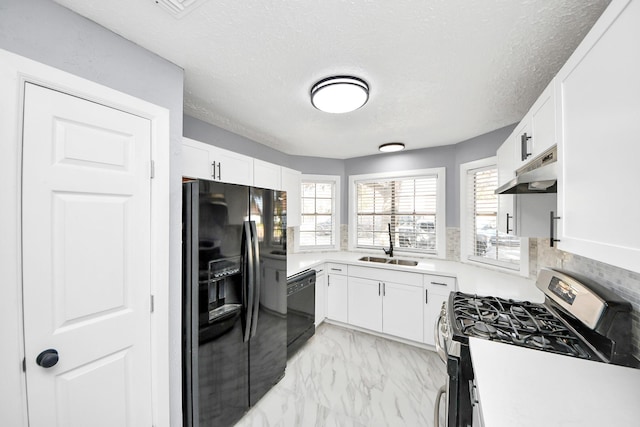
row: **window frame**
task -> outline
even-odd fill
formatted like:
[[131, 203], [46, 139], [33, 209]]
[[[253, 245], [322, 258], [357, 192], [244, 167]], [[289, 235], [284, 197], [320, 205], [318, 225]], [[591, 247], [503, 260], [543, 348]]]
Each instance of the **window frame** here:
[[431, 176], [436, 175], [437, 179], [436, 189], [436, 233], [436, 247], [434, 253], [430, 252], [422, 252], [414, 250], [405, 250], [394, 246], [394, 252], [408, 256], [413, 256], [437, 258], [446, 258], [446, 167], [438, 167], [434, 168], [379, 173], [354, 175], [349, 175], [349, 230], [348, 247], [350, 251], [366, 251], [371, 252], [377, 250], [371, 247], [359, 247], [357, 243], [357, 196], [356, 183], [359, 181], [369, 181], [379, 179], [384, 179], [386, 180], [396, 178], [400, 179], [410, 177]]
[[[459, 177], [460, 187], [460, 262], [486, 267], [512, 273], [516, 273], [522, 276], [529, 277], [529, 245], [528, 238], [520, 238], [520, 260], [519, 264], [512, 264], [484, 257], [474, 255], [472, 250], [467, 243], [471, 241], [473, 236], [473, 231], [469, 226], [471, 208], [468, 204], [468, 173], [473, 170], [493, 166], [497, 167], [497, 157], [494, 156], [461, 164]], [[500, 196], [498, 199], [498, 207], [500, 203]]]
[[[326, 175], [302, 174], [300, 180], [300, 187], [305, 182], [331, 182], [334, 187], [334, 191], [332, 204], [333, 220], [333, 224], [332, 235], [333, 245], [300, 246], [300, 226], [296, 227], [294, 242], [294, 252], [315, 252], [333, 250], [340, 250], [341, 245], [340, 236], [341, 221], [340, 220], [341, 198], [340, 200], [341, 190], [340, 184], [341, 178], [339, 175]], [[302, 214], [303, 202], [302, 204], [303, 193], [301, 189], [300, 196], [300, 224], [302, 224]]]

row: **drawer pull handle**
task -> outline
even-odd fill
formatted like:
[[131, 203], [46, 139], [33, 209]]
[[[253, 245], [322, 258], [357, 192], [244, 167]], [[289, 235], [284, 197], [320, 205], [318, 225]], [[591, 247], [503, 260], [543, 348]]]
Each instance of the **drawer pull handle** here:
[[331, 271], [335, 271], [342, 272], [342, 269], [340, 268], [331, 268]]
[[431, 281], [430, 283], [433, 285], [444, 286], [449, 286], [446, 283], [438, 282]]

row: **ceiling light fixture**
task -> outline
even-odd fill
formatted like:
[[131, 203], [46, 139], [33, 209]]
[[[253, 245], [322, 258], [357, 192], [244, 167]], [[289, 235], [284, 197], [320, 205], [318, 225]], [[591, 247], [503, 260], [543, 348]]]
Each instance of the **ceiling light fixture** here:
[[386, 143], [379, 146], [379, 151], [382, 152], [393, 152], [400, 151], [404, 150], [405, 146], [403, 143], [399, 142], [392, 142], [390, 143]]
[[312, 105], [319, 110], [330, 113], [345, 113], [353, 111], [361, 107], [367, 102], [369, 95], [369, 85], [363, 80], [355, 77], [347, 76], [333, 76], [322, 80], [316, 83], [312, 88], [310, 93]]

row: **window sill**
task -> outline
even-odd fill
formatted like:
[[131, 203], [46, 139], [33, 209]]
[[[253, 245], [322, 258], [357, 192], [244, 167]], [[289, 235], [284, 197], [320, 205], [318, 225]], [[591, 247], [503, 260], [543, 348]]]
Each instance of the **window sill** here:
[[484, 259], [472, 258], [468, 258], [464, 259], [461, 259], [461, 263], [472, 265], [478, 267], [509, 274], [516, 275], [522, 277], [529, 277], [528, 264], [526, 267], [526, 271], [523, 272], [522, 265], [515, 265], [511, 267], [498, 263], [488, 262]]

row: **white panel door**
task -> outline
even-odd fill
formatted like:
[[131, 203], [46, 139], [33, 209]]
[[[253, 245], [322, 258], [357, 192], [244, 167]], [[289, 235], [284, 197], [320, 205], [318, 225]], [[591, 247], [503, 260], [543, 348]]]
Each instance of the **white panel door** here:
[[253, 162], [254, 171], [253, 176], [254, 180], [254, 184], [256, 187], [279, 190], [282, 190], [281, 179], [281, 167], [275, 164], [274, 164], [256, 159]]
[[356, 277], [348, 277], [348, 322], [349, 324], [375, 331], [382, 332], [383, 321], [382, 312], [382, 282], [374, 280]]
[[422, 341], [423, 337], [423, 306], [422, 287], [411, 286], [404, 284], [385, 282], [383, 285], [383, 332], [392, 335], [416, 341]]
[[[27, 391], [30, 426], [87, 427], [152, 426], [151, 386], [150, 327], [150, 122], [142, 118], [62, 93], [30, 84], [25, 85], [23, 151], [23, 293]], [[36, 363], [37, 356], [46, 349], [56, 349], [60, 359], [53, 367], [45, 368]]]
[[217, 178], [217, 175], [214, 174], [214, 166], [211, 160], [210, 160], [212, 148], [210, 145], [197, 141], [186, 138], [183, 138], [182, 151], [182, 176], [185, 177], [196, 178], [210, 180]]
[[640, 155], [640, 51], [638, 44], [640, 37], [640, 1], [613, 1], [557, 75], [558, 95], [559, 155], [562, 173], [558, 180], [558, 245], [559, 249], [640, 273], [640, 199], [637, 188], [640, 178], [638, 162]]
[[344, 275], [329, 274], [327, 277], [327, 318], [333, 320], [346, 323], [348, 318], [348, 277]]

